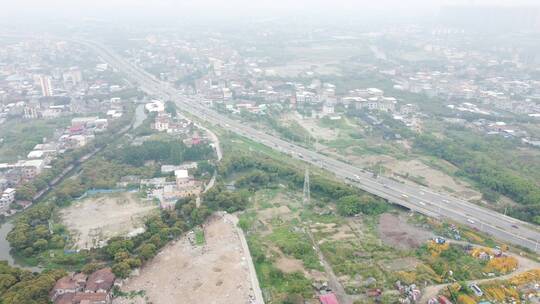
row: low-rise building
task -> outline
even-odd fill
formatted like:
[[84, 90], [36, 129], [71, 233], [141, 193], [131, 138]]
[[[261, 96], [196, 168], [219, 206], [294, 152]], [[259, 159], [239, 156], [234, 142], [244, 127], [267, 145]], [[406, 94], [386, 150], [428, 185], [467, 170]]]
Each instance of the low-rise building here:
[[3, 191], [2, 195], [0, 197], [0, 212], [4, 212], [8, 210], [10, 206], [15, 200], [16, 190], [12, 188], [7, 188], [7, 189]]
[[110, 293], [116, 277], [112, 272], [111, 268], [105, 268], [96, 271], [87, 277], [84, 273], [77, 273], [63, 277], [58, 280], [50, 292], [49, 295], [50, 300], [55, 304], [110, 304], [112, 301], [112, 297]]

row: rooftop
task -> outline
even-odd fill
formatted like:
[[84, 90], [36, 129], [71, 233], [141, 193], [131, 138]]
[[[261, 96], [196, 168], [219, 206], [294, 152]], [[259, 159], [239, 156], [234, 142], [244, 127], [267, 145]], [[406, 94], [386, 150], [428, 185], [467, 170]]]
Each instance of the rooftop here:
[[113, 284], [116, 276], [112, 273], [111, 268], [105, 268], [94, 272], [88, 278], [86, 286], [86, 290], [95, 292], [99, 290], [109, 290]]
[[175, 177], [178, 178], [188, 178], [189, 176], [188, 170], [182, 169], [177, 170], [173, 171], [175, 172]]

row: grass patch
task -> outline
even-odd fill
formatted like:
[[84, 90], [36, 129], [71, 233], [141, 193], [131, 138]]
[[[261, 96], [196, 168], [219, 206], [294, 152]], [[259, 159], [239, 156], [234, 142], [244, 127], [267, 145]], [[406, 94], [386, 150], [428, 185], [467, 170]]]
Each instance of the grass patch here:
[[198, 228], [194, 230], [195, 236], [195, 241], [196, 245], [203, 245], [205, 242], [205, 238], [204, 231], [202, 229]]
[[69, 125], [71, 117], [60, 117], [62, 118], [43, 120], [45, 119], [28, 120], [16, 119], [6, 121], [0, 128], [0, 138], [4, 140], [0, 144], [0, 161], [12, 161], [16, 160], [20, 157], [25, 157], [27, 153], [31, 151], [35, 145], [43, 142], [43, 138], [51, 138], [54, 133], [55, 129], [63, 128]]
[[310, 298], [312, 295], [311, 281], [305, 277], [302, 273], [296, 272], [287, 274], [281, 271], [274, 266], [271, 260], [267, 257], [268, 245], [258, 237], [248, 236], [247, 240], [254, 263], [263, 294], [266, 303], [283, 303], [288, 299], [297, 297], [304, 298]]
[[304, 266], [308, 269], [322, 270], [322, 266], [320, 265], [318, 257], [314, 249], [311, 241], [309, 237], [300, 226], [290, 225], [287, 224], [280, 227], [274, 228], [272, 233], [269, 237], [269, 240], [279, 247], [282, 252], [303, 261]]

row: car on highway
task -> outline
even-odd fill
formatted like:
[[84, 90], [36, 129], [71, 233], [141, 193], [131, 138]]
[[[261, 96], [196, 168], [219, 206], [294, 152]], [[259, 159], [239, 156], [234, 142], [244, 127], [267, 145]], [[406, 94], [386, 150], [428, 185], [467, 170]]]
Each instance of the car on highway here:
[[519, 229], [519, 227], [517, 225], [513, 224], [511, 226], [512, 228]]
[[426, 206], [426, 203], [421, 201], [418, 202], [418, 203], [423, 206]]
[[470, 224], [475, 224], [475, 221], [473, 219], [469, 218], [467, 218], [467, 222], [472, 223]]
[[353, 176], [357, 179], [360, 179], [360, 176], [356, 174]]
[[409, 196], [405, 194], [401, 194], [401, 197], [406, 198], [410, 197]]

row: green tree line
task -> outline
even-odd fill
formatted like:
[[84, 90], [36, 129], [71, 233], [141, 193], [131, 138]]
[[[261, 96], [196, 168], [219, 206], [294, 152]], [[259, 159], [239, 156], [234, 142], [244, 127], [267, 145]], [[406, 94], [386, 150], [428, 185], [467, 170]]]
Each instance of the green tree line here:
[[[482, 151], [480, 142], [470, 143], [468, 147], [466, 143], [451, 139], [441, 139], [431, 135], [421, 135], [416, 138], [414, 143], [415, 147], [431, 155], [447, 161], [459, 168], [457, 175], [461, 175], [471, 179], [478, 183], [485, 190], [492, 191], [507, 196], [523, 206], [511, 209], [510, 213], [526, 221], [533, 221], [540, 225], [540, 189], [535, 182], [518, 174], [491, 158], [488, 152]], [[479, 152], [474, 152], [475, 150], [480, 150]]]
[[45, 304], [49, 303], [49, 292], [52, 288], [58, 279], [67, 274], [62, 270], [49, 270], [38, 274], [17, 268], [9, 266], [6, 261], [0, 261], [0, 303], [5, 304]]

